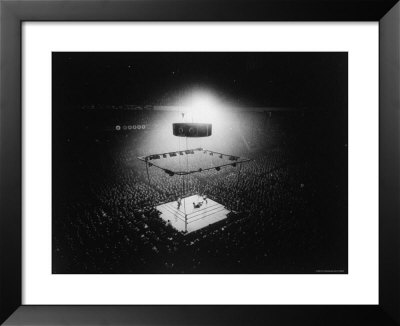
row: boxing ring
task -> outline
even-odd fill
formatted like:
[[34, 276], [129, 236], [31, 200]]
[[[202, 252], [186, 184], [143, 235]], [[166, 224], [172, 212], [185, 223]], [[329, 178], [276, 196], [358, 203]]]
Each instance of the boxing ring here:
[[144, 162], [149, 186], [151, 182], [149, 169], [153, 167], [161, 170], [168, 174], [170, 177], [177, 176], [181, 177], [181, 190], [179, 196], [173, 201], [155, 206], [162, 216], [159, 216], [176, 229], [185, 233], [189, 233], [210, 225], [226, 218], [229, 211], [222, 205], [211, 199], [203, 199], [208, 194], [201, 194], [189, 196], [187, 187], [189, 175], [196, 173], [201, 173], [214, 170], [217, 172], [226, 167], [233, 167], [237, 169], [237, 181], [235, 186], [232, 191], [237, 189], [240, 177], [240, 173], [242, 164], [252, 161], [250, 159], [200, 148], [188, 149], [187, 139], [191, 137], [209, 137], [212, 133], [212, 128], [211, 124], [198, 123], [184, 123], [173, 123], [173, 134], [178, 137], [186, 137], [186, 148], [181, 150], [180, 145], [178, 151], [155, 154], [137, 157], [140, 161]]
[[176, 229], [185, 233], [189, 233], [225, 219], [230, 211], [216, 201], [209, 198], [205, 201], [203, 196], [208, 194], [199, 194], [192, 196], [188, 196], [186, 186], [188, 182], [187, 177], [191, 174], [198, 173], [202, 173], [213, 170], [218, 171], [222, 168], [230, 166], [237, 169], [237, 184], [239, 181], [241, 168], [242, 164], [251, 161], [250, 159], [221, 153], [200, 148], [181, 151], [156, 154], [137, 158], [145, 163], [147, 176], [149, 184], [151, 184], [151, 179], [149, 169], [154, 168], [160, 169], [172, 177], [177, 176], [181, 178], [181, 191], [178, 199], [171, 202], [161, 204], [155, 207], [160, 213], [161, 218]]
[[189, 233], [193, 232], [220, 221], [226, 219], [229, 212], [224, 206], [211, 199], [207, 198], [207, 202], [203, 202], [202, 207], [195, 208], [192, 203], [198, 203], [198, 195], [193, 195], [182, 199], [182, 205], [178, 208], [177, 201], [161, 204], [155, 208], [160, 212], [160, 216], [165, 222], [173, 227], [177, 230], [182, 232]]

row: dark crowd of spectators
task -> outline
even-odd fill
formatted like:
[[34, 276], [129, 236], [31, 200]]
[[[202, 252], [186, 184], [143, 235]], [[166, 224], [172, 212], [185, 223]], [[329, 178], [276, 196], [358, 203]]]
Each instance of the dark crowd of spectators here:
[[[171, 176], [152, 165], [146, 174], [145, 164], [136, 158], [141, 155], [139, 146], [128, 146], [147, 136], [134, 134], [130, 136], [114, 135], [105, 140], [98, 137], [88, 137], [66, 142], [54, 152], [53, 170], [53, 273], [314, 273], [317, 269], [347, 271], [347, 145], [336, 139], [324, 136], [318, 128], [286, 128], [280, 126], [290, 119], [275, 121], [264, 116], [255, 129], [243, 135], [242, 155], [251, 158], [251, 162], [184, 176]], [[177, 231], [161, 219], [155, 207], [161, 203], [175, 201], [178, 197], [197, 193], [205, 194], [231, 211], [227, 219], [187, 235]], [[201, 165], [202, 156], [190, 155], [179, 169]], [[274, 146], [264, 146], [269, 136]], [[252, 147], [254, 139], [258, 139], [259, 145]], [[285, 141], [290, 138], [298, 141]]]

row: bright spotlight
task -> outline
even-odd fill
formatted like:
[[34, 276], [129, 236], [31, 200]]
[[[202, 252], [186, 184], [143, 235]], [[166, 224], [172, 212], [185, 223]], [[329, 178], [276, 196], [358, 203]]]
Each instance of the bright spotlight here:
[[217, 107], [216, 98], [210, 94], [206, 93], [197, 93], [193, 95], [191, 106], [194, 110], [201, 110], [205, 108], [213, 108]]
[[183, 101], [182, 106], [184, 107], [186, 123], [187, 122], [210, 123], [213, 124], [220, 122], [223, 120], [222, 114], [225, 108], [224, 104], [223, 104], [219, 98], [210, 91], [202, 90], [195, 90], [190, 93]]

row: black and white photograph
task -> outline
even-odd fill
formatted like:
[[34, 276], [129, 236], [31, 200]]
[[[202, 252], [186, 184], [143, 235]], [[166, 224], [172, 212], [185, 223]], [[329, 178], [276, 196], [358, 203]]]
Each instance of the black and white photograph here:
[[348, 52], [52, 52], [52, 274], [348, 274]]

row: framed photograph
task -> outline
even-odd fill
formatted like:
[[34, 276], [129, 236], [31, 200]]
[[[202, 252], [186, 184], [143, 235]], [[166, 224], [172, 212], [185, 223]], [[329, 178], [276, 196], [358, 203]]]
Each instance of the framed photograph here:
[[49, 2], [45, 1], [1, 1], [1, 121], [0, 236], [1, 286], [0, 321], [6, 325], [111, 324], [226, 325], [293, 324], [399, 324], [398, 198], [399, 140], [399, 5], [394, 1], [291, 1], [283, 3], [268, 1], [213, 3], [202, 1], [114, 1]]

